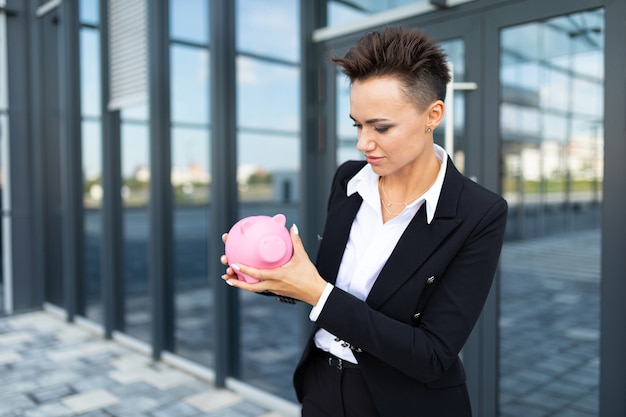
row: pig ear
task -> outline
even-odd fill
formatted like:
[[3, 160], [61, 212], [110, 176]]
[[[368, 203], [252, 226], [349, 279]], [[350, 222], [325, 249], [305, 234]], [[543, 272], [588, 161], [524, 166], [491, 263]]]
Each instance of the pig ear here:
[[245, 234], [248, 229], [256, 223], [250, 219], [245, 219], [241, 222], [240, 226], [242, 233]]
[[286, 224], [286, 219], [285, 215], [281, 214], [276, 214], [276, 215], [272, 217], [272, 221], [277, 223], [281, 225], [281, 226], [285, 226]]

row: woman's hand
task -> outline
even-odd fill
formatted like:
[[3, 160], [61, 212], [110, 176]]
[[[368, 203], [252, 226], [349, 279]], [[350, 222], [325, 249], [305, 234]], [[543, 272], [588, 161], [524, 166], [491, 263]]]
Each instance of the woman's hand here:
[[[293, 225], [290, 230], [290, 236], [292, 241], [294, 253], [290, 261], [280, 267], [273, 269], [258, 269], [243, 265], [237, 264], [230, 265], [222, 277], [229, 285], [253, 292], [269, 291], [280, 296], [290, 297], [307, 303], [313, 306], [316, 305], [326, 285], [326, 281], [319, 275], [316, 268], [310, 260], [299, 237], [297, 226]], [[236, 273], [240, 271], [260, 281], [252, 284], [239, 280]], [[228, 265], [228, 260], [224, 254], [220, 259], [223, 264]], [[223, 234], [222, 239], [226, 243], [227, 234]]]

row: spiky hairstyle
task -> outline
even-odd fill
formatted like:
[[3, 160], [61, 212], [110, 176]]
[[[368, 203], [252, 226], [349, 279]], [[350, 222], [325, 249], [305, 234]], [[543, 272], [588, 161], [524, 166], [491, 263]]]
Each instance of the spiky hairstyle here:
[[405, 94], [422, 110], [437, 99], [444, 100], [446, 92], [446, 86], [450, 79], [449, 69], [446, 61], [447, 57], [440, 46], [422, 31], [415, 28], [393, 27], [387, 27], [379, 32], [370, 32], [360, 38], [354, 46], [350, 48], [343, 58], [333, 56], [332, 61], [337, 64], [352, 82], [359, 80], [362, 81], [374, 77], [390, 76], [395, 77], [402, 82]]

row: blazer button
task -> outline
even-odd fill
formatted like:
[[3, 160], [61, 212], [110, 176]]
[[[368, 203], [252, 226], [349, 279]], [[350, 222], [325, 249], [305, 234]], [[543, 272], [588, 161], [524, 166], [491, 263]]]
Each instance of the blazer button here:
[[427, 284], [429, 285], [434, 283], [435, 279], [435, 277], [434, 276], [430, 276], [426, 281], [426, 285]]
[[417, 320], [420, 319], [421, 315], [421, 314], [419, 311], [417, 314], [416, 312], [413, 316], [413, 319]]

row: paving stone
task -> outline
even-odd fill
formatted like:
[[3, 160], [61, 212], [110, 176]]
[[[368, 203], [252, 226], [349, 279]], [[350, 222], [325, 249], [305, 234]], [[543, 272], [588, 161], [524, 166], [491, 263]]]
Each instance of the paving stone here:
[[62, 401], [66, 406], [76, 413], [83, 413], [105, 407], [119, 402], [118, 398], [109, 392], [103, 389], [99, 389], [77, 394], [64, 398]]
[[58, 400], [64, 397], [75, 394], [75, 393], [69, 386], [65, 385], [54, 386], [46, 387], [34, 390], [30, 395], [37, 403], [43, 403], [55, 400]]
[[58, 403], [51, 403], [42, 405], [36, 409], [26, 410], [23, 415], [25, 417], [67, 417], [75, 415], [72, 411], [63, 405]]
[[162, 408], [156, 411], [153, 411], [152, 414], [155, 417], [194, 417], [200, 414], [198, 409], [188, 404], [178, 402]]

